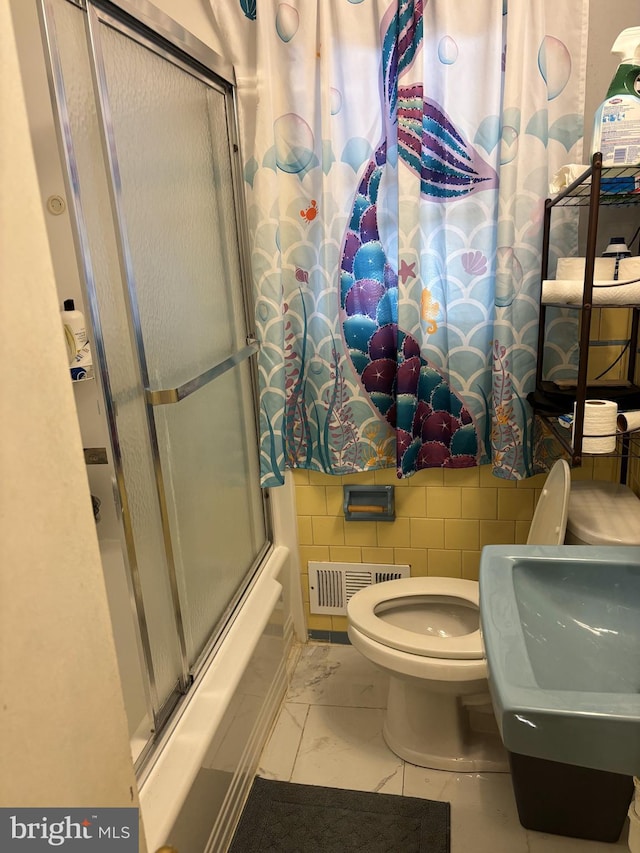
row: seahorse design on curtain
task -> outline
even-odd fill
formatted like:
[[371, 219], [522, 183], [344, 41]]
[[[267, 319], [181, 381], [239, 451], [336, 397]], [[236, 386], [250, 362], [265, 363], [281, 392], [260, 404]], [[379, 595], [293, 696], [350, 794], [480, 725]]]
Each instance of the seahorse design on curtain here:
[[[349, 356], [373, 404], [396, 431], [398, 476], [406, 476], [426, 467], [469, 467], [477, 465], [480, 451], [476, 428], [468, 408], [448, 383], [443, 373], [422, 356], [418, 340], [398, 327], [398, 275], [387, 259], [380, 237], [377, 208], [379, 188], [387, 161], [387, 137], [385, 133], [358, 186], [344, 243], [341, 264], [341, 303], [344, 314], [343, 331]], [[421, 196], [432, 201], [445, 202], [461, 198], [482, 189], [496, 188], [497, 176], [456, 129], [439, 106], [423, 96], [422, 84], [398, 87], [399, 75], [411, 66], [423, 37], [423, 0], [401, 0], [394, 12], [392, 7], [383, 20], [383, 60], [385, 105], [389, 129], [396, 125], [399, 157], [420, 180]]]

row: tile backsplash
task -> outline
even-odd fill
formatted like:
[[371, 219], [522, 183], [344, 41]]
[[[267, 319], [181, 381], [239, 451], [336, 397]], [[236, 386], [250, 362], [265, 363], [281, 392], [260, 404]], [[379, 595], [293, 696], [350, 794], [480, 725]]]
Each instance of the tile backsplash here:
[[[294, 471], [303, 592], [308, 629], [325, 631], [346, 631], [346, 617], [309, 614], [308, 561], [323, 561], [410, 564], [412, 576], [444, 576], [477, 579], [481, 550], [485, 545], [522, 543], [526, 541], [536, 502], [547, 476], [543, 474], [519, 481], [504, 480], [494, 476], [490, 465], [466, 469], [426, 469], [407, 479], [398, 480], [394, 468], [342, 477], [299, 469]], [[395, 485], [396, 520], [392, 522], [345, 521], [343, 513], [343, 487], [344, 483]], [[574, 479], [616, 479], [615, 459], [590, 458], [571, 474]]]

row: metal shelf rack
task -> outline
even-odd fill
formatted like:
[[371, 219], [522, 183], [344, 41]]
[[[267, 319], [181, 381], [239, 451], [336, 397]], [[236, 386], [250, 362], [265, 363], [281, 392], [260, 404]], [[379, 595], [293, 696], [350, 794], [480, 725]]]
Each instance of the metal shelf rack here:
[[[632, 311], [630, 341], [627, 362], [626, 379], [615, 383], [589, 383], [587, 379], [593, 299], [593, 285], [599, 210], [603, 206], [627, 207], [640, 204], [640, 192], [616, 191], [617, 186], [630, 186], [640, 179], [640, 165], [632, 167], [603, 167], [601, 153], [595, 153], [590, 166], [571, 184], [552, 198], [545, 200], [541, 272], [541, 281], [548, 279], [549, 254], [552, 213], [555, 207], [588, 207], [588, 214], [585, 267], [582, 303], [561, 305], [580, 312], [580, 328], [578, 374], [574, 384], [550, 382], [543, 378], [543, 359], [546, 323], [546, 305], [541, 303], [538, 333], [535, 391], [527, 396], [536, 416], [545, 421], [575, 466], [582, 465], [583, 449], [584, 405], [587, 398], [602, 397], [617, 402], [620, 408], [640, 408], [640, 385], [635, 384], [638, 340], [640, 325], [640, 304], [610, 306]], [[628, 435], [621, 435], [615, 455], [622, 457], [621, 479], [626, 478], [627, 464], [631, 445], [637, 443]], [[576, 405], [572, 440], [570, 431], [558, 426], [557, 415], [572, 412], [574, 401]]]

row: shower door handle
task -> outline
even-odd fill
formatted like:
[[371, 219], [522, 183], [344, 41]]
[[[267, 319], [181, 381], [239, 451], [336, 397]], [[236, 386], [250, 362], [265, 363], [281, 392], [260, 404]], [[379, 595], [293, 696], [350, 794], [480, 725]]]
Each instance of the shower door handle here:
[[259, 343], [253, 339], [248, 339], [248, 345], [212, 367], [198, 376], [175, 388], [155, 390], [145, 388], [145, 395], [147, 403], [153, 406], [177, 403], [201, 388], [227, 371], [257, 352], [259, 348]]

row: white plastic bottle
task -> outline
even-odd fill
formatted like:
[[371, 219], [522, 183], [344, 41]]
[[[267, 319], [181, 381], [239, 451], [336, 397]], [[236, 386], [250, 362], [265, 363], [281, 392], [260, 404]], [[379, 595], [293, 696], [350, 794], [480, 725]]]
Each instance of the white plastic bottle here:
[[619, 265], [620, 259], [630, 257], [631, 253], [627, 247], [625, 238], [621, 237], [611, 237], [608, 245], [603, 253], [603, 257], [615, 258], [614, 280], [618, 280], [619, 276]]
[[73, 299], [66, 299], [63, 304], [64, 309], [61, 314], [70, 365], [74, 360], [78, 352], [87, 344], [87, 337], [85, 321], [82, 312], [75, 309], [75, 304]]

